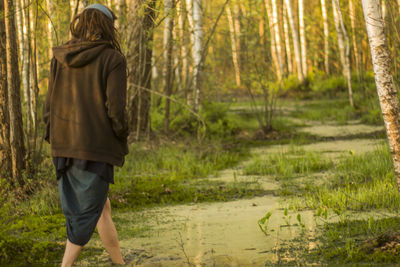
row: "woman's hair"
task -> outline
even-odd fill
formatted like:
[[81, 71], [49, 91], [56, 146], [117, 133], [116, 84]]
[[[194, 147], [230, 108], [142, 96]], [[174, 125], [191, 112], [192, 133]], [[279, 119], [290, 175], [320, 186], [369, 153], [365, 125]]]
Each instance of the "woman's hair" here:
[[113, 23], [117, 18], [114, 13], [110, 10], [113, 17], [113, 21], [103, 13], [99, 10], [91, 8], [84, 10], [79, 14], [74, 17], [70, 25], [70, 30], [73, 37], [80, 39], [89, 41], [93, 41], [98, 39], [102, 39], [110, 42], [114, 49], [118, 51], [122, 54], [120, 46], [118, 39], [118, 33]]

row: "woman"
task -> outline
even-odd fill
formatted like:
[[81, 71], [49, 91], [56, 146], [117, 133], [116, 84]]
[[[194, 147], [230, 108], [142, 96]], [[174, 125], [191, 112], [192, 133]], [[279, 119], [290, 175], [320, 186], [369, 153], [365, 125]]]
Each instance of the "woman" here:
[[99, 3], [87, 7], [73, 19], [70, 28], [73, 38], [65, 44], [53, 49], [54, 58], [52, 59], [47, 97], [44, 107], [43, 114], [46, 125], [46, 140], [51, 144], [51, 152], [56, 170], [62, 210], [66, 218], [67, 242], [62, 266], [72, 266], [82, 248], [89, 240], [96, 226], [104, 246], [110, 255], [113, 263], [124, 264], [119, 245], [117, 233], [111, 217], [111, 208], [108, 196], [109, 183], [113, 183], [113, 165], [122, 166], [124, 162], [124, 156], [128, 153], [127, 142], [128, 133], [125, 110], [126, 94], [126, 63], [117, 40], [114, 25], [115, 16], [111, 10]]

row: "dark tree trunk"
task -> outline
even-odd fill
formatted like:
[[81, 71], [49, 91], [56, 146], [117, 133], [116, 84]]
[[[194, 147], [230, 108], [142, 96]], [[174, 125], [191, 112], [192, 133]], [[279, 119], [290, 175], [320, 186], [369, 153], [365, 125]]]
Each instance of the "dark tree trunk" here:
[[4, 3], [5, 15], [6, 37], [7, 74], [7, 80], [8, 98], [10, 122], [10, 139], [12, 163], [12, 174], [13, 180], [17, 182], [21, 186], [24, 184], [22, 176], [22, 171], [25, 166], [24, 162], [25, 156], [25, 150], [23, 136], [20, 88], [20, 80], [18, 64], [18, 55], [17, 38], [14, 15], [15, 11], [13, 3], [13, 0], [5, 0]]
[[132, 18], [127, 21], [131, 21], [132, 28], [131, 38], [128, 43], [129, 49], [127, 58], [129, 71], [128, 87], [129, 95], [129, 123], [131, 132], [136, 140], [150, 134], [150, 115], [151, 95], [150, 91], [151, 87], [152, 51], [151, 43], [153, 39], [153, 32], [156, 0], [134, 0], [131, 14]]
[[[9, 135], [10, 127], [9, 122], [8, 105], [7, 74], [6, 51], [6, 38], [5, 25], [4, 18], [0, 16], [0, 176], [10, 178], [11, 174], [11, 155], [9, 139]], [[4, 5], [3, 0], [0, 0], [0, 14], [4, 14]]]

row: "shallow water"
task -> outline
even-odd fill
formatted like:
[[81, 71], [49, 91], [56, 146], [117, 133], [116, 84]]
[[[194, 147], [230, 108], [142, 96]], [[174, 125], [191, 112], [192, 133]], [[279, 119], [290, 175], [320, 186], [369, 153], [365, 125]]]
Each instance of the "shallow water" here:
[[[274, 251], [285, 241], [290, 241], [301, 233], [305, 233], [310, 236], [314, 235], [316, 224], [313, 215], [313, 211], [291, 212], [285, 216], [283, 209], [285, 205], [284, 199], [271, 194], [266, 196], [219, 203], [204, 203], [188, 205], [179, 205], [160, 208], [154, 208], [139, 212], [114, 213], [116, 218], [123, 219], [124, 223], [119, 225], [121, 247], [124, 255], [131, 260], [130, 266], [264, 266], [267, 261], [277, 262], [277, 256]], [[386, 141], [379, 139], [355, 139], [351, 140], [338, 140], [319, 142], [298, 147], [307, 151], [322, 152], [327, 155], [334, 157], [349, 151], [353, 153], [363, 153], [374, 149]], [[324, 125], [316, 123], [301, 130], [322, 137], [341, 136], [372, 133], [384, 129], [379, 127], [356, 124], [342, 125]], [[209, 177], [209, 179], [216, 179], [226, 182], [242, 181], [252, 179], [256, 180], [264, 189], [272, 192], [280, 187], [271, 176], [242, 176], [240, 169], [250, 161], [240, 163], [236, 168], [222, 170], [218, 177]], [[258, 157], [272, 153], [290, 151], [291, 145], [277, 145], [266, 147], [260, 147], [252, 149], [251, 153]], [[80, 261], [77, 266], [94, 266], [108, 266], [110, 262], [105, 251], [103, 254]], [[273, 213], [269, 220], [267, 237], [259, 228], [258, 222], [268, 211]], [[96, 238], [89, 243], [89, 247], [101, 247], [100, 239]], [[298, 225], [296, 218], [299, 213], [306, 227], [302, 228]], [[141, 226], [140, 235], [130, 230], [138, 227]], [[316, 245], [311, 242], [306, 247], [312, 248]]]

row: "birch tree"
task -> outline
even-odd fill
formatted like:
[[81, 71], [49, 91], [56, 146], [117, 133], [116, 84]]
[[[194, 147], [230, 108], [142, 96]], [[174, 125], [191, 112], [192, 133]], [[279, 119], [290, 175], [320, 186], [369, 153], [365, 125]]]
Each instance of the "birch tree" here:
[[379, 0], [362, 0], [363, 10], [367, 31], [371, 53], [377, 91], [384, 122], [394, 165], [394, 169], [397, 181], [398, 188], [400, 191], [400, 108], [400, 104], [398, 98], [397, 91], [394, 84], [391, 69], [392, 64], [386, 36], [385, 35], [385, 29], [382, 16], [381, 16], [379, 7]]
[[[12, 168], [11, 167], [11, 155], [9, 139], [9, 132], [10, 130], [8, 109], [7, 70], [6, 47], [6, 36], [5, 27], [4, 16], [0, 16], [0, 175], [7, 178], [9, 182], [13, 182], [10, 178]], [[4, 7], [3, 0], [0, 0], [0, 14], [4, 14]]]
[[357, 38], [356, 23], [356, 15], [355, 8], [353, 2], [353, 0], [349, 0], [349, 10], [351, 23], [352, 31], [352, 40], [354, 52], [356, 67], [356, 69], [358, 77], [360, 77], [360, 62]]
[[300, 36], [301, 56], [301, 61], [303, 76], [306, 76], [308, 71], [307, 60], [307, 47], [305, 33], [304, 13], [304, 0], [300, 0], [298, 1], [299, 5], [299, 28]]
[[182, 72], [181, 70], [182, 76], [182, 80], [181, 80], [183, 89], [184, 88], [186, 88], [188, 80], [189, 71], [188, 66], [188, 58], [187, 60], [188, 55], [186, 45], [186, 39], [184, 33], [185, 21], [184, 16], [185, 18], [185, 5], [184, 7], [185, 2], [180, 0], [177, 4], [178, 27], [178, 31], [180, 42], [180, 46], [179, 46], [182, 64]]
[[324, 33], [324, 65], [326, 74], [328, 74], [330, 73], [329, 64], [329, 28], [327, 11], [326, 6], [326, 2], [325, 0], [321, 0], [321, 7], [323, 23]]
[[284, 28], [284, 40], [287, 58], [287, 60], [288, 72], [291, 73], [293, 72], [292, 57], [290, 45], [289, 30], [286, 12], [286, 6], [284, 6], [283, 14]]
[[228, 4], [226, 8], [226, 9], [229, 26], [230, 37], [231, 41], [232, 54], [232, 58], [235, 72], [236, 85], [239, 86], [241, 85], [240, 68], [238, 55], [237, 50], [237, 45], [235, 33], [234, 24], [231, 10]]
[[20, 81], [18, 63], [17, 33], [16, 32], [14, 10], [14, 0], [5, 0], [4, 3], [5, 17], [6, 39], [7, 74], [7, 79], [8, 101], [9, 107], [10, 129], [10, 141], [12, 165], [12, 176], [18, 186], [23, 186], [24, 182], [23, 183], [22, 171], [24, 168], [25, 150], [23, 138], [22, 117], [21, 109], [20, 86]]
[[341, 62], [343, 75], [346, 79], [348, 88], [349, 100], [351, 107], [354, 107], [354, 103], [353, 96], [351, 80], [350, 57], [349, 37], [348, 36], [346, 30], [344, 26], [343, 19], [340, 7], [340, 3], [339, 0], [332, 0], [333, 17], [334, 17], [336, 33], [337, 33], [339, 53], [340, 53], [340, 60]]
[[285, 3], [289, 22], [291, 30], [293, 43], [295, 58], [296, 65], [297, 67], [298, 79], [301, 81], [305, 80], [304, 79], [303, 71], [302, 69], [301, 56], [299, 40], [297, 29], [295, 22], [295, 18], [293, 12], [292, 6], [290, 0], [285, 0]]
[[193, 57], [193, 81], [194, 103], [194, 110], [197, 110], [199, 107], [201, 99], [201, 85], [202, 63], [203, 41], [203, 21], [202, 4], [202, 0], [193, 0], [193, 12], [194, 34]]
[[164, 92], [167, 97], [165, 100], [165, 107], [164, 130], [167, 134], [169, 130], [169, 123], [170, 117], [169, 119], [170, 109], [170, 100], [169, 98], [171, 94], [172, 90], [172, 68], [173, 62], [172, 64], [173, 34], [173, 28], [174, 24], [173, 15], [174, 0], [164, 0], [164, 13], [165, 17], [164, 22], [163, 50], [163, 60], [164, 64], [163, 69], [163, 86]]
[[276, 47], [275, 33], [274, 32], [273, 17], [271, 7], [269, 1], [270, 0], [264, 0], [268, 18], [268, 25], [269, 25], [271, 45], [270, 44], [271, 50], [271, 55], [274, 65], [276, 71], [276, 75], [278, 80], [281, 80], [282, 76], [282, 74], [278, 58]]
[[277, 4], [276, 0], [271, 0], [272, 2], [272, 18], [274, 30], [273, 31], [275, 38], [276, 49], [280, 73], [283, 73], [283, 60], [281, 43], [280, 36], [280, 32], [278, 20], [278, 11]]

